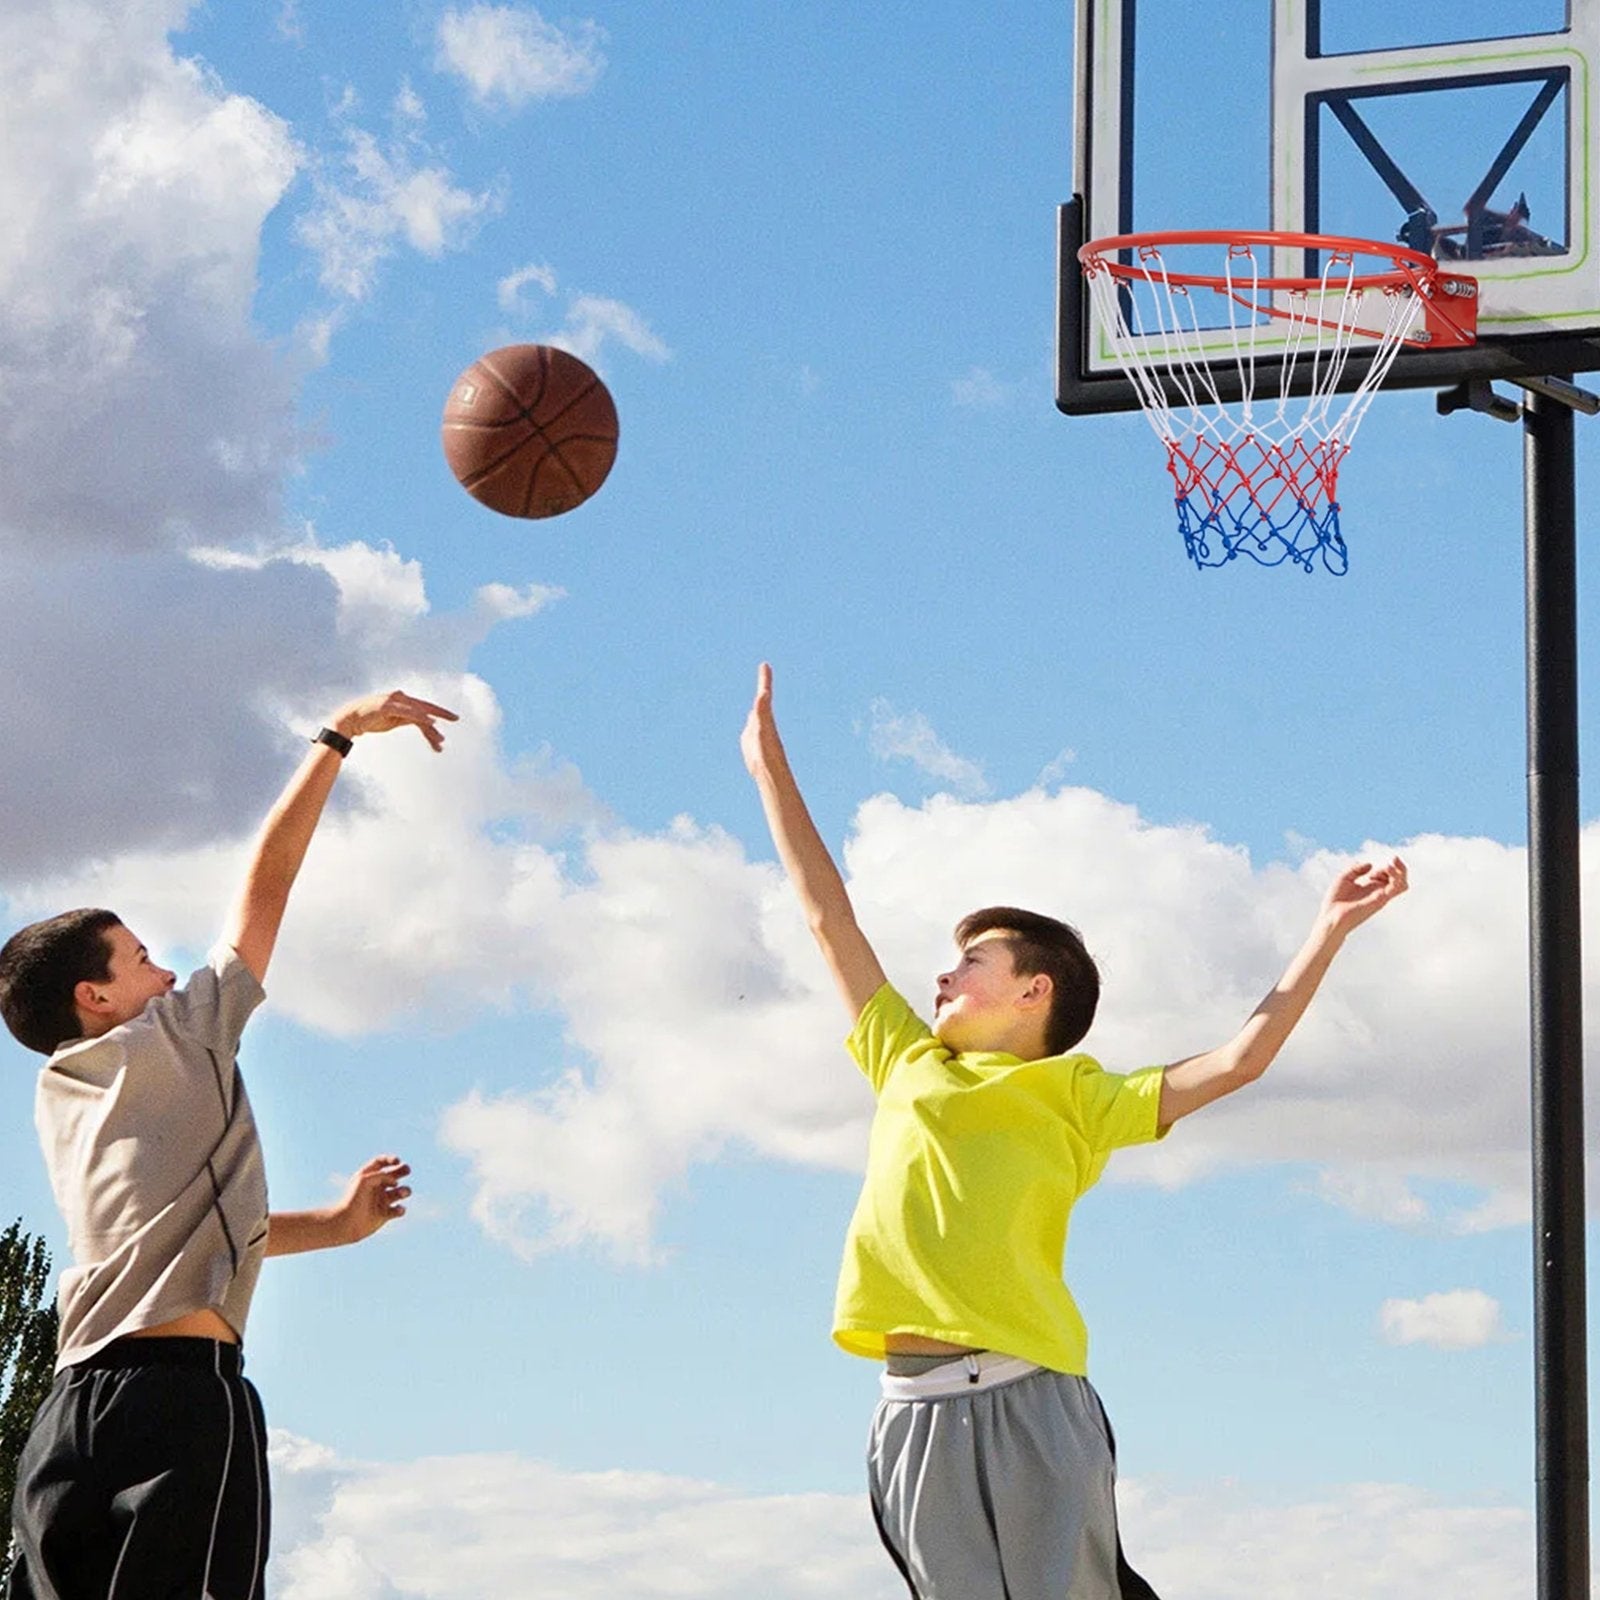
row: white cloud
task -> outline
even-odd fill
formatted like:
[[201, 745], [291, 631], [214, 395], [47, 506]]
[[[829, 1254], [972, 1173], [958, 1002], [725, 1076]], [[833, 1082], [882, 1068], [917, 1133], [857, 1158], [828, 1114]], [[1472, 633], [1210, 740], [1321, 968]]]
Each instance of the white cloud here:
[[[476, 1600], [490, 1594], [510, 1600], [559, 1595], [565, 1600], [646, 1600], [671, 1594], [681, 1600], [901, 1600], [905, 1585], [880, 1547], [864, 1496], [826, 1493], [749, 1494], [714, 1483], [640, 1471], [572, 1472], [517, 1454], [440, 1456], [386, 1464], [342, 1461], [322, 1447], [275, 1430], [270, 1438], [276, 1507], [272, 1590], [284, 1600]], [[1237, 1600], [1243, 1571], [1253, 1587], [1286, 1600], [1390, 1600], [1399, 1593], [1448, 1594], [1452, 1600], [1532, 1600], [1532, 1519], [1520, 1505], [1450, 1502], [1405, 1484], [1346, 1484], [1304, 1502], [1253, 1493], [1236, 1484], [1185, 1492], [1126, 1480], [1119, 1489], [1123, 1535], [1133, 1562], [1162, 1592], [1196, 1600]]]
[[1417, 1192], [1403, 1171], [1387, 1170], [1374, 1161], [1359, 1165], [1327, 1168], [1318, 1174], [1316, 1188], [1321, 1196], [1355, 1215], [1397, 1226], [1418, 1227], [1433, 1220], [1433, 1212], [1427, 1200]]
[[[324, 549], [308, 539], [271, 555], [205, 550], [194, 558], [106, 566], [77, 584], [93, 615], [126, 616], [116, 691], [52, 627], [47, 599], [57, 575], [27, 573], [10, 597], [22, 622], [37, 614], [43, 625], [0, 635], [0, 668], [12, 684], [36, 684], [37, 716], [14, 696], [7, 718], [15, 758], [0, 768], [0, 801], [10, 818], [0, 849], [0, 876], [13, 922], [79, 903], [111, 903], [158, 948], [202, 949], [212, 940], [257, 822], [297, 759], [299, 740], [343, 699], [376, 686], [405, 685], [464, 712], [446, 758], [388, 739], [364, 742], [315, 849], [349, 850], [339, 880], [354, 870], [390, 887], [393, 941], [410, 951], [403, 985], [382, 976], [383, 958], [342, 960], [341, 985], [329, 986], [316, 968], [328, 955], [320, 940], [300, 952], [289, 938], [274, 968], [274, 995], [291, 1016], [338, 1033], [381, 1024], [410, 1006], [452, 1009], [451, 979], [431, 975], [430, 948], [489, 975], [467, 989], [504, 1005], [514, 989], [495, 941], [515, 937], [499, 909], [481, 915], [473, 943], [466, 898], [500, 909], [507, 891], [489, 831], [519, 840], [559, 836], [604, 816], [573, 768], [543, 751], [507, 763], [497, 748], [498, 706], [486, 687], [463, 670], [473, 647], [501, 622], [533, 616], [560, 594], [543, 586], [486, 585], [462, 612], [433, 614], [416, 563], [362, 543]], [[308, 881], [296, 901], [298, 913], [349, 936], [351, 916], [339, 897]], [[415, 845], [418, 836], [462, 841], [463, 860]], [[80, 725], [97, 729], [93, 742], [71, 736]]]
[[[566, 1077], [528, 1092], [468, 1099], [444, 1117], [444, 1140], [473, 1164], [479, 1221], [524, 1255], [588, 1240], [622, 1259], [648, 1259], [660, 1200], [696, 1165], [738, 1148], [776, 1159], [858, 1170], [871, 1100], [837, 1042], [843, 1022], [790, 890], [774, 867], [750, 861], [730, 838], [685, 822], [658, 836], [599, 831], [570, 866], [547, 861], [543, 913], [556, 917], [565, 941], [534, 937], [523, 949], [574, 1050]], [[1501, 1217], [1514, 1218], [1525, 1191], [1527, 1112], [1521, 1075], [1505, 1069], [1525, 1048], [1521, 852], [1481, 841], [1429, 837], [1408, 844], [1414, 893], [1357, 934], [1274, 1071], [1254, 1089], [1187, 1121], [1163, 1146], [1120, 1154], [1111, 1180], [1177, 1185], [1219, 1167], [1293, 1161], [1329, 1168], [1327, 1198], [1396, 1221], [1467, 1227], [1475, 1209], [1421, 1212], [1412, 1185], [1434, 1179], [1486, 1193]], [[1337, 861], [1325, 855], [1261, 868], [1195, 826], [1159, 826], [1092, 790], [1068, 789], [979, 803], [939, 796], [914, 809], [883, 795], [861, 806], [844, 857], [852, 898], [889, 971], [918, 1003], [949, 954], [949, 927], [975, 905], [1010, 901], [1057, 911], [1083, 926], [1107, 977], [1101, 1015], [1086, 1044], [1115, 1069], [1165, 1061], [1226, 1040], [1241, 1024], [1299, 944]], [[630, 972], [630, 1006], [615, 1006], [609, 974]], [[1590, 876], [1600, 834], [1585, 834]]]
[[711, 1483], [640, 1471], [570, 1472], [515, 1454], [437, 1457], [392, 1464], [339, 1463], [305, 1442], [274, 1430], [270, 1441], [276, 1503], [272, 1590], [284, 1600], [372, 1600], [414, 1595], [436, 1600], [562, 1596], [567, 1600], [673, 1595], [683, 1600], [832, 1600], [841, 1595], [892, 1600], [905, 1589], [878, 1546], [864, 1496], [815, 1493], [751, 1496]]
[[259, 534], [275, 517], [279, 484], [296, 450], [293, 372], [256, 336], [250, 321], [262, 222], [288, 188], [302, 156], [284, 123], [256, 101], [227, 91], [199, 63], [174, 56], [166, 36], [190, 10], [180, 3], [107, 6], [86, 0], [12, 0], [0, 10], [0, 188], [6, 195], [6, 227], [0, 235], [0, 396], [8, 421], [0, 437], [0, 559], [17, 549], [49, 555], [99, 545], [123, 551], [175, 545], [202, 528], [224, 537]]
[[410, 85], [403, 87], [393, 109], [394, 135], [384, 144], [368, 131], [348, 123], [342, 128], [343, 157], [323, 163], [314, 172], [315, 203], [297, 221], [296, 235], [317, 257], [320, 281], [327, 290], [355, 301], [370, 295], [380, 266], [403, 243], [429, 259], [466, 246], [483, 218], [501, 207], [502, 198], [496, 190], [472, 191], [461, 187], [420, 136], [425, 112]]
[[974, 365], [961, 377], [951, 381], [952, 399], [957, 406], [967, 409], [995, 409], [1004, 405], [1009, 397], [1009, 389], [988, 369]]
[[618, 300], [581, 293], [571, 300], [562, 326], [541, 337], [540, 341], [566, 349], [592, 366], [599, 366], [605, 346], [614, 341], [633, 353], [658, 362], [670, 360], [671, 351], [663, 340], [652, 331], [640, 313]]
[[1273, 1595], [1279, 1600], [1389, 1600], [1409, 1594], [1449, 1595], [1452, 1600], [1533, 1600], [1533, 1522], [1528, 1509], [1501, 1503], [1451, 1503], [1413, 1486], [1380, 1483], [1341, 1485], [1305, 1502], [1251, 1493], [1235, 1483], [1175, 1494], [1140, 1482], [1119, 1485], [1122, 1525], [1130, 1559], [1159, 1593], [1189, 1600], [1237, 1600], [1242, 1591]]
[[1044, 788], [1051, 788], [1060, 784], [1066, 777], [1078, 758], [1076, 750], [1070, 747], [1065, 747], [1042, 768], [1036, 781], [1038, 786]]
[[886, 700], [878, 699], [872, 703], [868, 737], [872, 754], [882, 760], [905, 760], [961, 797], [975, 798], [988, 793], [989, 786], [980, 765], [955, 753], [940, 740], [928, 718], [922, 712], [898, 713]]
[[1380, 1326], [1386, 1342], [1396, 1345], [1422, 1344], [1441, 1350], [1473, 1349], [1508, 1338], [1499, 1302], [1482, 1291], [1463, 1289], [1431, 1294], [1416, 1300], [1386, 1299], [1380, 1310]]
[[[561, 326], [532, 334], [533, 340], [568, 350], [593, 367], [603, 369], [606, 347], [614, 344], [656, 363], [670, 360], [672, 352], [639, 311], [617, 299], [580, 292], [570, 297]], [[522, 293], [529, 284], [536, 284], [547, 296], [557, 293], [557, 277], [549, 265], [530, 264], [500, 279], [496, 287], [497, 302], [503, 314], [526, 317], [530, 309]]]
[[447, 11], [438, 24], [435, 66], [462, 79], [479, 103], [515, 110], [535, 100], [583, 95], [593, 88], [606, 62], [601, 47], [604, 35], [596, 24], [586, 21], [562, 28], [545, 21], [535, 8], [481, 3]]
[[[591, 1241], [625, 1261], [649, 1258], [659, 1198], [693, 1165], [735, 1145], [796, 1162], [848, 1168], [856, 1164], [869, 1110], [853, 1069], [832, 1044], [841, 1032], [827, 984], [787, 890], [770, 868], [752, 867], [732, 838], [684, 822], [658, 837], [610, 831], [593, 835], [571, 867], [549, 862], [542, 903], [527, 906], [549, 924], [523, 947], [543, 994], [564, 1015], [568, 1039], [585, 1067], [566, 1073], [552, 1087], [460, 1102], [442, 1119], [441, 1138], [471, 1162], [477, 1187], [473, 1212], [491, 1234], [525, 1255]], [[629, 972], [630, 1003], [614, 1004], [615, 973]]]
[[529, 264], [503, 277], [497, 284], [497, 301], [502, 311], [509, 314], [523, 309], [522, 291], [529, 283], [536, 284], [548, 295], [554, 295], [557, 287], [556, 275], [548, 264]]

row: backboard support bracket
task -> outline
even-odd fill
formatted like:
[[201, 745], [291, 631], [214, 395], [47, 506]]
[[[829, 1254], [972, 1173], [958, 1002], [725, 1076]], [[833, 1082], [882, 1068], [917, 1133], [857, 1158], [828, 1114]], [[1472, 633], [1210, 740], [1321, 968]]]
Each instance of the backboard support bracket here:
[[[1449, 415], [1459, 410], [1469, 409], [1506, 422], [1518, 422], [1523, 416], [1523, 405], [1499, 394], [1488, 380], [1469, 380], [1439, 393], [1435, 400], [1439, 416]], [[1600, 413], [1600, 395], [1560, 377], [1528, 377], [1510, 380], [1529, 393], [1541, 395], [1574, 411], [1593, 416]]]

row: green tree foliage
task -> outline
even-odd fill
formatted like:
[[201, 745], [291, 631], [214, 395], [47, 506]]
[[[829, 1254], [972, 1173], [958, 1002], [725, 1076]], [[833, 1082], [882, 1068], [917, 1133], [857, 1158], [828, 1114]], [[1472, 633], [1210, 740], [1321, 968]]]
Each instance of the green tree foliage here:
[[14, 1491], [17, 1462], [35, 1413], [50, 1387], [55, 1359], [58, 1318], [49, 1290], [51, 1261], [43, 1240], [24, 1233], [19, 1219], [0, 1234], [0, 1516], [0, 1582], [9, 1569], [12, 1556], [9, 1514]]

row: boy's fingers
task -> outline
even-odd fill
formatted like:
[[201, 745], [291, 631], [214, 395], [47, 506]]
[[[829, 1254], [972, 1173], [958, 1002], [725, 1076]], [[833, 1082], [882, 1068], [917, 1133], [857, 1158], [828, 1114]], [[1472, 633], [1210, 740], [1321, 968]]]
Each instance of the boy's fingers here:
[[770, 664], [763, 661], [758, 667], [757, 686], [757, 698], [769, 697], [772, 689], [772, 670]]
[[403, 697], [414, 707], [423, 713], [441, 717], [451, 721], [459, 720], [458, 714], [448, 708], [407, 695]]

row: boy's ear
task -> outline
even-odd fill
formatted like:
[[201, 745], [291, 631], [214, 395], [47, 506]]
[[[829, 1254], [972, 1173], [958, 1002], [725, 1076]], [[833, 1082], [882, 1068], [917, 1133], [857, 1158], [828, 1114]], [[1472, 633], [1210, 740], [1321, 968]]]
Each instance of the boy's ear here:
[[1030, 976], [1028, 983], [1021, 995], [1019, 1003], [1030, 1009], [1042, 1005], [1048, 1007], [1053, 996], [1053, 981], [1048, 974], [1038, 973]]
[[104, 1015], [109, 1008], [109, 1001], [100, 991], [99, 986], [90, 980], [82, 980], [75, 985], [73, 993], [74, 1002], [79, 1011], [88, 1016]]

